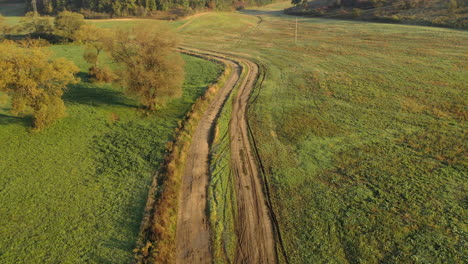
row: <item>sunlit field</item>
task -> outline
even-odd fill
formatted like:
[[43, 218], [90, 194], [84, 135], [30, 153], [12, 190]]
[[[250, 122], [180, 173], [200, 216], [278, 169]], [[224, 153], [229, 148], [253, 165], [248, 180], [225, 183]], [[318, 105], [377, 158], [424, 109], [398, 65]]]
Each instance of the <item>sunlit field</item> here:
[[[467, 125], [468, 31], [428, 27], [286, 16], [281, 12], [289, 3], [279, 3], [260, 8], [252, 8], [239, 12], [213, 12], [181, 21], [151, 21], [167, 24], [177, 32], [183, 45], [246, 57], [260, 64], [266, 80], [255, 88], [248, 116], [268, 181], [272, 201], [285, 251], [278, 254], [282, 263], [428, 263], [463, 263], [468, 253], [465, 245], [467, 237]], [[172, 139], [174, 128], [196, 99], [221, 73], [220, 65], [184, 55], [187, 71], [183, 97], [171, 101], [153, 117], [144, 117], [139, 113], [137, 100], [127, 97], [116, 85], [98, 85], [88, 82], [85, 73], [89, 67], [82, 58], [82, 48], [74, 45], [59, 45], [50, 47], [56, 54], [74, 61], [81, 69], [82, 82], [70, 87], [64, 96], [68, 116], [39, 134], [30, 131], [30, 119], [10, 115], [8, 102], [0, 105], [0, 210], [0, 263], [126, 263], [131, 259], [152, 174], [162, 159], [167, 141]], [[216, 253], [234, 255], [236, 237], [232, 232], [235, 211], [230, 200], [235, 199], [228, 171], [224, 171], [229, 157], [223, 152], [227, 145], [221, 137], [226, 133], [230, 112], [230, 100], [218, 119], [219, 129], [212, 153], [218, 163], [210, 165], [214, 176], [209, 187], [209, 207], [216, 213], [226, 211], [225, 215], [210, 216], [213, 240], [222, 247], [215, 247], [215, 259], [220, 262], [226, 261]], [[139, 20], [90, 22], [104, 28], [127, 27], [139, 24]], [[5, 17], [12, 24], [19, 20], [19, 13]], [[103, 63], [113, 66], [104, 58]], [[8, 10], [0, 9], [4, 16]]]
[[299, 18], [297, 44], [294, 37], [296, 18], [282, 15], [274, 5], [256, 10], [245, 10], [244, 14], [216, 13], [196, 18], [180, 31], [187, 45], [233, 53], [252, 58], [266, 68], [266, 79], [251, 107], [249, 116], [272, 190], [272, 197], [288, 259], [292, 263], [379, 263], [461, 263], [466, 252], [464, 245], [466, 238], [466, 150], [466, 119], [468, 34], [464, 31], [437, 28], [306, 18]]

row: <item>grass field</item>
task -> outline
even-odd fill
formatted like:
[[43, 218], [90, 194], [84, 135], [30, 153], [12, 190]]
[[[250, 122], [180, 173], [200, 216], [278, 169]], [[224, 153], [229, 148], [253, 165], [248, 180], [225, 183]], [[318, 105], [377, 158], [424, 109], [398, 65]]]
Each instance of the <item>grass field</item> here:
[[219, 65], [193, 57], [184, 56], [186, 63], [186, 78], [183, 97], [172, 100], [156, 114], [150, 117], [142, 117], [137, 110], [137, 101], [126, 97], [118, 87], [87, 83], [84, 72], [89, 68], [82, 58], [82, 50], [79, 46], [51, 46], [57, 57], [62, 56], [74, 61], [81, 69], [82, 82], [69, 88], [64, 97], [69, 115], [41, 133], [30, 132], [30, 119], [10, 116], [7, 105], [0, 105], [0, 199], [2, 203], [0, 210], [0, 263], [127, 263], [131, 260], [152, 174], [157, 168], [164, 154], [166, 142], [172, 139], [174, 129], [195, 100], [222, 71]]
[[[250, 118], [271, 186], [274, 205], [290, 263], [462, 263], [467, 253], [465, 246], [467, 235], [466, 219], [467, 165], [467, 118], [468, 35], [466, 31], [435, 28], [306, 18], [299, 18], [298, 41], [294, 44], [295, 18], [282, 15], [274, 5], [258, 10], [246, 10], [245, 14], [215, 13], [196, 18], [181, 30], [187, 44], [199, 47], [231, 52], [252, 57], [266, 66], [267, 76], [259, 97], [251, 109]], [[218, 19], [234, 22], [214, 26]]]
[[[280, 14], [288, 4], [281, 3], [254, 10], [247, 10], [242, 13], [213, 13], [183, 21], [170, 22], [171, 27], [177, 28], [186, 45], [249, 56], [267, 67], [266, 80], [250, 110], [249, 117], [271, 187], [272, 198], [290, 263], [462, 263], [466, 260], [467, 218], [467, 128], [468, 32], [460, 30], [308, 18], [298, 19], [298, 42], [294, 43], [295, 18]], [[173, 101], [158, 115], [150, 119], [140, 118], [135, 110], [135, 101], [125, 98], [117, 87], [97, 86], [84, 82], [70, 89], [66, 96], [69, 116], [41, 134], [28, 133], [28, 120], [9, 116], [5, 105], [0, 110], [0, 198], [6, 206], [0, 207], [0, 263], [82, 262], [121, 263], [130, 258], [143, 208], [151, 170], [160, 160], [163, 148], [178, 120], [193, 100], [219, 72], [218, 67], [186, 56], [188, 76], [184, 98]], [[54, 46], [57, 55], [70, 56], [85, 71], [79, 48], [71, 46]], [[218, 214], [218, 235], [231, 227], [230, 216], [225, 224]], [[132, 24], [136, 21], [98, 22], [104, 27]], [[228, 182], [212, 182], [213, 188], [224, 191]], [[211, 207], [221, 212], [224, 197]], [[225, 128], [226, 120], [220, 120], [220, 132]], [[218, 180], [229, 179], [222, 171]]]

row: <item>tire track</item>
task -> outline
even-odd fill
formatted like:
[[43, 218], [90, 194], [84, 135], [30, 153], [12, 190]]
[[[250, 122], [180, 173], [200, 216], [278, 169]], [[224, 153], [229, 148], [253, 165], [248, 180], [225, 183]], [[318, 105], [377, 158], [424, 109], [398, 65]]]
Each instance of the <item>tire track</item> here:
[[[232, 73], [225, 85], [219, 92], [202, 118], [193, 137], [192, 144], [188, 153], [184, 177], [183, 175], [176, 239], [176, 263], [212, 263], [208, 220], [206, 192], [209, 178], [208, 161], [209, 148], [216, 119], [233, 88], [239, 85], [238, 91], [234, 99], [232, 113], [229, 128], [229, 133], [231, 152], [231, 168], [233, 172], [238, 213], [235, 222], [235, 226], [238, 241], [234, 263], [270, 263], [274, 264], [278, 262], [276, 251], [274, 229], [272, 224], [270, 208], [264, 194], [265, 189], [259, 174], [257, 163], [258, 158], [249, 141], [251, 135], [247, 118], [248, 105], [251, 93], [257, 81], [259, 74], [259, 69], [258, 65], [246, 59], [236, 58], [219, 53], [182, 48], [183, 52], [194, 55], [220, 61], [232, 67]], [[245, 77], [241, 78], [243, 72], [246, 72]]]
[[[208, 161], [209, 153], [209, 147], [212, 141], [212, 134], [215, 122], [225, 102], [240, 76], [240, 69], [237, 64], [227, 60], [215, 59], [229, 65], [232, 69], [232, 72], [224, 86], [220, 89], [201, 119], [193, 136], [191, 145], [187, 154], [184, 173], [182, 177], [182, 184], [179, 205], [176, 235], [176, 263], [184, 264], [189, 263], [195, 264], [210, 263], [212, 262], [207, 206], [207, 189], [209, 177], [209, 165]], [[186, 54], [204, 57], [210, 59], [214, 59], [212, 57], [188, 50], [181, 50]]]

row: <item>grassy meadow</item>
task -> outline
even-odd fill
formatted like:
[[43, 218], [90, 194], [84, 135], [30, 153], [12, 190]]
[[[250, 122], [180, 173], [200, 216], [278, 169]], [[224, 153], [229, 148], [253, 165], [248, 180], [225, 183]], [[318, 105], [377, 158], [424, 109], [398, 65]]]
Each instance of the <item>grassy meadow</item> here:
[[[281, 3], [235, 13], [220, 12], [168, 23], [178, 31], [185, 45], [233, 53], [253, 59], [266, 67], [266, 82], [254, 92], [259, 95], [250, 108], [249, 117], [269, 182], [275, 210], [289, 263], [462, 263], [466, 260], [467, 218], [467, 128], [468, 32], [462, 30], [312, 18], [298, 18], [298, 41], [294, 42], [295, 18], [281, 14], [289, 3]], [[161, 160], [166, 142], [171, 139], [173, 129], [194, 100], [220, 72], [219, 65], [185, 56], [187, 76], [183, 97], [172, 101], [155, 116], [146, 119], [138, 114], [136, 101], [123, 95], [118, 86], [90, 84], [85, 80], [69, 89], [65, 96], [68, 116], [40, 134], [30, 132], [28, 118], [13, 117], [8, 112], [8, 103], [0, 106], [0, 219], [0, 263], [124, 263], [130, 259], [142, 214], [151, 173]], [[228, 257], [233, 253], [232, 222], [234, 212], [228, 200], [234, 197], [229, 187], [223, 138], [227, 125], [228, 106], [219, 120], [219, 139], [215, 141], [213, 171], [210, 201], [218, 241], [224, 240]], [[73, 60], [85, 72], [88, 66], [81, 57], [81, 48], [74, 46], [52, 46], [55, 53]], [[98, 21], [101, 27], [131, 26], [138, 21]], [[14, 24], [18, 17], [7, 17]]]
[[153, 172], [157, 169], [165, 153], [166, 143], [172, 139], [177, 123], [190, 108], [192, 104], [220, 74], [221, 66], [198, 58], [183, 56], [186, 62], [186, 79], [181, 98], [173, 99], [156, 114], [145, 118], [138, 110], [139, 102], [122, 94], [122, 89], [113, 85], [88, 83], [85, 72], [89, 66], [82, 58], [82, 47], [70, 45], [50, 46], [57, 57], [65, 57], [75, 62], [80, 68], [82, 81], [68, 89], [64, 97], [67, 108], [67, 117], [40, 133], [30, 132], [30, 119], [11, 116], [7, 101], [0, 105], [0, 197], [2, 204], [0, 211], [0, 263], [127, 263], [131, 260]]
[[[252, 58], [266, 67], [266, 79], [255, 102], [251, 107], [249, 116], [271, 187], [273, 203], [290, 263], [463, 263], [466, 254], [467, 182], [467, 125], [468, 35], [467, 31], [436, 28], [308, 18], [298, 18], [298, 44], [294, 43], [295, 17], [284, 16], [280, 10], [287, 5], [283, 3], [255, 10], [247, 10], [242, 13], [215, 13], [195, 18], [180, 31], [187, 45], [234, 53]], [[219, 19], [230, 23], [216, 24]]]

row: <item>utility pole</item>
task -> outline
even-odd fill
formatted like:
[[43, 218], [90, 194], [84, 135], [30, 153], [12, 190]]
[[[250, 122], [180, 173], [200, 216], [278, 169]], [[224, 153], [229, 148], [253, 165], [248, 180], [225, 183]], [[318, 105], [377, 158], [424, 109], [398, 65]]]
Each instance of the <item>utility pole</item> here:
[[295, 34], [295, 44], [297, 44], [297, 40], [298, 30], [298, 20], [296, 16]]

